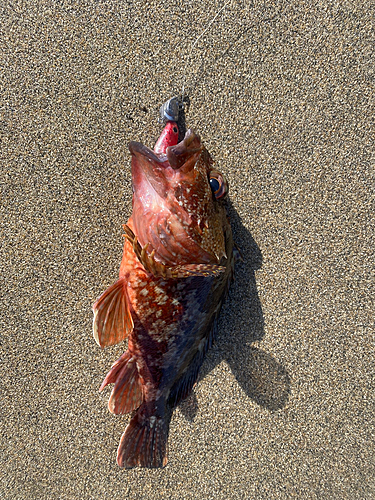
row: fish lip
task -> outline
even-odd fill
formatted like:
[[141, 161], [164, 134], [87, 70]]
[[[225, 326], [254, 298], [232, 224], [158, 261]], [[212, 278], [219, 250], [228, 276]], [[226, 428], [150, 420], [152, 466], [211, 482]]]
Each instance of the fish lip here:
[[176, 145], [167, 148], [166, 153], [170, 165], [175, 171], [183, 167], [188, 170], [193, 166], [201, 153], [203, 149], [201, 143], [200, 138], [192, 129], [188, 129], [183, 140]]
[[157, 154], [152, 150], [146, 146], [139, 142], [131, 141], [129, 144], [129, 149], [132, 155], [136, 156], [138, 154], [143, 156], [147, 158], [151, 161], [153, 161], [161, 165], [169, 161], [166, 154]]

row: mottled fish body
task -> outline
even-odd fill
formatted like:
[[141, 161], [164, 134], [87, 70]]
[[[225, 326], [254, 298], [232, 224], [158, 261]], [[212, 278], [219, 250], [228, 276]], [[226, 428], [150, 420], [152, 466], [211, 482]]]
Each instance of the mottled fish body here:
[[114, 385], [109, 401], [109, 410], [117, 415], [136, 411], [120, 440], [117, 460], [120, 467], [160, 467], [166, 464], [168, 428], [172, 409], [189, 394], [197, 379], [205, 354], [212, 343], [218, 315], [232, 277], [234, 261], [232, 234], [223, 199], [227, 189], [224, 179], [213, 167], [212, 159], [196, 134], [189, 129], [179, 144], [177, 123], [168, 122], [153, 151], [139, 143], [131, 142], [129, 146], [132, 156], [133, 212], [124, 228], [126, 237], [118, 281], [102, 294], [93, 306], [94, 316], [94, 337], [101, 347], [117, 344], [128, 337], [128, 349], [115, 363], [103, 382], [101, 389], [110, 383]]

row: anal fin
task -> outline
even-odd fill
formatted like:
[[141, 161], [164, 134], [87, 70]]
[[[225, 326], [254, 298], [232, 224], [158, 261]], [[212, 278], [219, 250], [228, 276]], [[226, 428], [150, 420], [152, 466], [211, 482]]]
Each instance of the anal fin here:
[[142, 391], [142, 387], [136, 363], [136, 359], [128, 350], [116, 361], [104, 380], [100, 388], [101, 392], [108, 384], [115, 383], [108, 403], [108, 407], [111, 412], [115, 414], [123, 414], [128, 413], [138, 408], [142, 403], [143, 398]]
[[127, 338], [133, 327], [133, 323], [129, 307], [126, 289], [126, 280], [120, 279], [106, 290], [97, 300], [93, 305], [94, 320], [93, 321], [93, 334], [96, 341], [101, 347], [117, 344]]

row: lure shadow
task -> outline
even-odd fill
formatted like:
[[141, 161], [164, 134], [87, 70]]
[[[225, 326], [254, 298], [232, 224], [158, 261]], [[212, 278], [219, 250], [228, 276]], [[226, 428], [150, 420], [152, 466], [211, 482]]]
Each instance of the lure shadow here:
[[[290, 378], [285, 368], [274, 358], [269, 354], [251, 345], [254, 341], [263, 339], [264, 333], [264, 320], [261, 306], [256, 287], [255, 270], [260, 269], [262, 262], [261, 251], [250, 233], [243, 225], [239, 216], [229, 201], [228, 206], [234, 239], [238, 243], [245, 261], [236, 263], [235, 274], [235, 280], [231, 287], [230, 293], [223, 308], [219, 321], [219, 329], [215, 344], [209, 352], [201, 369], [198, 381], [202, 379], [223, 360], [227, 362], [240, 386], [253, 401], [270, 411], [275, 411], [284, 407], [288, 399], [290, 391]], [[178, 406], [180, 410], [188, 420], [192, 421], [197, 413], [198, 405], [194, 391], [190, 396]]]

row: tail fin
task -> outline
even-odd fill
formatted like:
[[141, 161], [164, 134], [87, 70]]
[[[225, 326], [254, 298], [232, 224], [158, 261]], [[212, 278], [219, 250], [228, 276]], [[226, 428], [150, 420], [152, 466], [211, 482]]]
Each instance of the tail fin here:
[[117, 462], [120, 467], [130, 468], [138, 466], [142, 467], [155, 468], [162, 467], [167, 464], [167, 445], [168, 425], [165, 419], [153, 415], [149, 416], [144, 403], [129, 423], [120, 441], [117, 457]]
[[128, 413], [138, 408], [141, 404], [143, 399], [141, 382], [139, 376], [136, 364], [136, 359], [128, 350], [116, 361], [105, 378], [100, 388], [101, 392], [108, 384], [115, 383], [109, 401], [108, 406], [110, 411], [115, 414], [121, 414]]
[[133, 323], [129, 307], [126, 289], [126, 280], [120, 279], [105, 291], [97, 300], [93, 306], [94, 317], [93, 324], [93, 334], [96, 341], [101, 347], [117, 344], [125, 339], [130, 333], [133, 327]]

